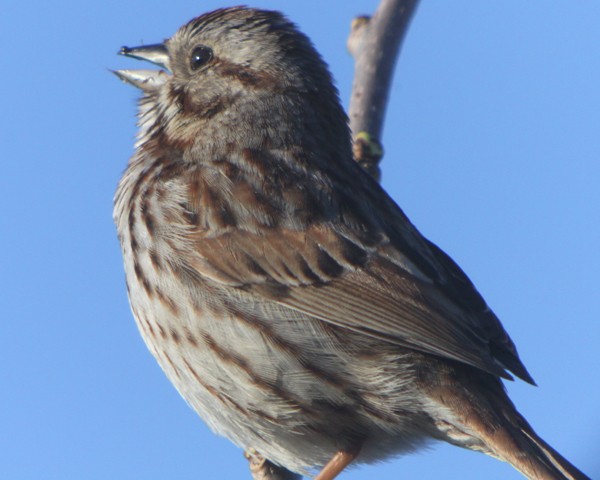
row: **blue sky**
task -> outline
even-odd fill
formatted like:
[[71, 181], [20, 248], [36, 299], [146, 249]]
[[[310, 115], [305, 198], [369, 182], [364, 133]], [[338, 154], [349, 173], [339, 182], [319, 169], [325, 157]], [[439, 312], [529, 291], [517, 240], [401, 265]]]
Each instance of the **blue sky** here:
[[[3, 153], [0, 180], [0, 299], [3, 313], [0, 328], [0, 478], [14, 479], [143, 479], [249, 478], [241, 451], [211, 433], [178, 396], [146, 350], [136, 330], [126, 299], [121, 257], [111, 216], [113, 192], [133, 147], [136, 90], [114, 79], [107, 68], [137, 68], [136, 62], [115, 56], [119, 46], [162, 41], [193, 16], [227, 4], [219, 1], [19, 2], [8, 0], [0, 17], [0, 38], [3, 49], [3, 113], [0, 117], [0, 145]], [[421, 231], [459, 262], [502, 320], [539, 387], [514, 382], [507, 385], [514, 402], [544, 438], [591, 476], [600, 477], [600, 381], [598, 354], [600, 322], [600, 5], [596, 2], [552, 1], [423, 1], [408, 36], [396, 72], [384, 134], [383, 184]], [[345, 104], [349, 97], [353, 63], [344, 48], [349, 24], [354, 15], [372, 12], [376, 1], [341, 0], [290, 2], [264, 0], [252, 5], [283, 10], [308, 34], [331, 66]], [[510, 467], [485, 456], [437, 444], [428, 451], [346, 473], [341, 479], [455, 478], [519, 479]]]

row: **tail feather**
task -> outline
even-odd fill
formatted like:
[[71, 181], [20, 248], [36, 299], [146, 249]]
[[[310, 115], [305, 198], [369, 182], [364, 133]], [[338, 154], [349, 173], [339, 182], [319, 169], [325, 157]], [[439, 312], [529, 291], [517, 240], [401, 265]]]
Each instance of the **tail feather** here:
[[[492, 455], [509, 463], [526, 477], [531, 480], [591, 480], [586, 475], [568, 461], [538, 435], [523, 416], [518, 412], [498, 381], [499, 389], [494, 392], [486, 391], [491, 394], [483, 404], [491, 406], [491, 412], [487, 409], [479, 419], [493, 419], [482, 432], [480, 429], [480, 437]], [[496, 428], [488, 428], [490, 424]]]
[[426, 387], [430, 398], [436, 406], [434, 418], [442, 412], [448, 413], [443, 422], [437, 424], [442, 439], [460, 446], [483, 452], [510, 464], [530, 480], [591, 480], [586, 475], [574, 466], [540, 437], [535, 432], [522, 415], [518, 412], [509, 398], [500, 380], [489, 374], [462, 367], [454, 370], [444, 379], [436, 385], [429, 382]]
[[514, 439], [516, 445], [520, 447], [518, 452], [507, 452], [495, 451], [499, 456], [509, 462], [518, 470], [530, 479], [551, 480], [591, 480], [586, 475], [568, 461], [540, 437], [535, 432], [528, 423], [515, 409], [512, 417], [517, 425], [511, 435]]

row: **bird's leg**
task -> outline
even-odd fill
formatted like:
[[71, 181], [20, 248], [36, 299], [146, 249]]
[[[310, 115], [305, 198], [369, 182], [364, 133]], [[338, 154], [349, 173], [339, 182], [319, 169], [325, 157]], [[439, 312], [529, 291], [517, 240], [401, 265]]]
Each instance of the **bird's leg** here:
[[357, 457], [360, 451], [360, 445], [358, 448], [347, 450], [341, 450], [337, 452], [314, 479], [315, 480], [333, 480]]

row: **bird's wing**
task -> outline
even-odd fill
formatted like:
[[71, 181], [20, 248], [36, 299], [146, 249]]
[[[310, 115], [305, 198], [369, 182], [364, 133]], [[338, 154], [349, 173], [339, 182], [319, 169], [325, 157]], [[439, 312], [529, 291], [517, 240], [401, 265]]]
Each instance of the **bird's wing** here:
[[256, 226], [256, 215], [252, 229], [250, 220], [240, 221], [243, 208], [234, 209], [223, 195], [203, 192], [204, 204], [192, 208], [205, 218], [187, 224], [179, 236], [188, 246], [177, 256], [185, 261], [185, 268], [215, 282], [248, 291], [263, 298], [332, 324], [420, 351], [463, 362], [504, 378], [511, 378], [507, 370], [533, 384], [532, 379], [519, 359], [512, 341], [462, 270], [442, 251], [418, 232], [395, 203], [374, 181], [366, 193], [350, 189], [335, 202], [334, 213], [298, 224], [281, 222]]

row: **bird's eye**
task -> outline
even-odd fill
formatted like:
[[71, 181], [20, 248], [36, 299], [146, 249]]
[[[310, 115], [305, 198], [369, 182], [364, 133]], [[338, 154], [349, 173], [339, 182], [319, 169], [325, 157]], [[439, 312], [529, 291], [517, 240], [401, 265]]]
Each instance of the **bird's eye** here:
[[213, 58], [213, 54], [212, 49], [208, 47], [203, 45], [199, 45], [194, 48], [192, 52], [190, 60], [190, 64], [192, 71], [198, 70], [198, 69], [206, 64]]

